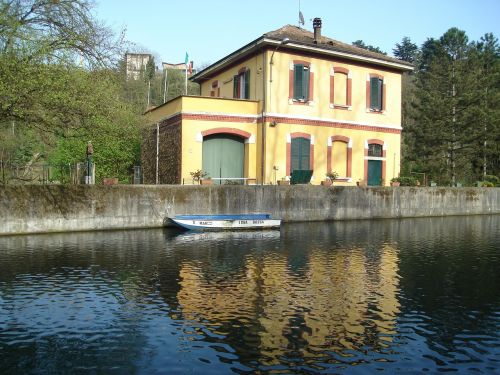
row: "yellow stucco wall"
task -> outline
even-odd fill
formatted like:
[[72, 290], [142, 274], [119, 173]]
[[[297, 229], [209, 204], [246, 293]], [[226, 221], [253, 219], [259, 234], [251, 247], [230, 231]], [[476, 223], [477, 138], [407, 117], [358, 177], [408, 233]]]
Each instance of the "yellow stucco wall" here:
[[[352, 170], [351, 181], [337, 181], [335, 185], [356, 185], [357, 182], [365, 179], [364, 161], [365, 157], [365, 142], [370, 139], [377, 139], [383, 141], [386, 148], [386, 168], [385, 185], [389, 184], [391, 178], [399, 174], [400, 156], [400, 135], [383, 133], [375, 131], [366, 131], [294, 124], [278, 124], [274, 127], [268, 127], [267, 134], [267, 150], [266, 155], [267, 167], [265, 179], [265, 183], [275, 183], [286, 176], [287, 142], [290, 134], [298, 132], [311, 135], [314, 143], [314, 168], [312, 184], [320, 184], [325, 179], [327, 171], [327, 158], [328, 138], [335, 136], [344, 136], [350, 138], [352, 142]], [[335, 163], [334, 156], [332, 154], [332, 170], [338, 172], [346, 167], [342, 165], [340, 169]], [[274, 171], [272, 166], [278, 166], [278, 171]]]
[[[287, 176], [287, 141], [292, 133], [306, 133], [312, 137], [314, 144], [314, 170], [312, 184], [318, 184], [325, 179], [328, 167], [327, 155], [328, 139], [335, 135], [349, 138], [352, 145], [352, 172], [349, 180], [337, 181], [336, 185], [354, 185], [365, 180], [365, 148], [367, 139], [376, 139], [383, 142], [386, 155], [384, 184], [389, 185], [390, 179], [399, 175], [401, 139], [399, 132], [401, 121], [401, 74], [392, 70], [366, 65], [287, 53], [278, 50], [274, 55], [271, 69], [269, 63], [273, 51], [257, 54], [217, 74], [201, 84], [201, 97], [180, 97], [147, 114], [150, 122], [158, 121], [176, 113], [221, 115], [220, 119], [193, 118], [182, 120], [182, 179], [187, 183], [191, 182], [190, 172], [202, 168], [202, 132], [214, 128], [230, 128], [243, 130], [252, 134], [253, 140], [245, 145], [245, 178], [256, 178], [260, 184], [262, 158], [265, 154], [264, 183], [273, 183]], [[314, 79], [313, 102], [299, 105], [289, 99], [289, 75], [295, 59], [311, 63]], [[332, 108], [330, 101], [330, 79], [333, 67], [348, 69], [352, 90], [352, 103], [349, 109]], [[373, 113], [366, 109], [366, 83], [371, 73], [384, 77], [385, 109], [382, 113]], [[243, 66], [250, 70], [250, 96], [253, 101], [229, 99], [233, 97], [233, 78]], [[346, 166], [336, 164], [333, 152], [331, 170], [340, 172], [340, 177], [346, 177]], [[271, 118], [265, 124], [265, 146], [263, 150], [261, 116], [263, 110]], [[216, 79], [219, 83], [221, 98], [211, 98], [212, 84]], [[262, 101], [266, 84], [266, 104]], [[233, 115], [240, 116], [239, 120], [231, 119]], [[270, 83], [270, 68], [274, 76]]]
[[242, 68], [246, 68], [250, 70], [250, 100], [262, 100], [263, 94], [263, 90], [262, 86], [263, 80], [263, 74], [265, 74], [263, 67], [263, 54], [258, 54], [233, 66], [221, 73], [216, 74], [208, 80], [201, 83], [201, 96], [210, 96], [212, 89], [212, 83], [217, 81], [220, 89], [220, 97], [225, 98], [233, 98], [233, 78]]
[[[400, 126], [401, 120], [401, 74], [371, 67], [302, 56], [277, 51], [273, 59], [273, 83], [268, 85], [267, 97], [268, 101], [266, 112], [308, 117], [364, 123]], [[314, 74], [313, 102], [311, 105], [289, 104], [289, 73], [295, 59], [311, 63], [311, 70]], [[339, 67], [348, 69], [352, 80], [352, 110], [330, 108], [330, 76], [332, 67]], [[377, 74], [383, 76], [386, 90], [386, 109], [383, 114], [366, 111], [366, 81], [370, 74]]]

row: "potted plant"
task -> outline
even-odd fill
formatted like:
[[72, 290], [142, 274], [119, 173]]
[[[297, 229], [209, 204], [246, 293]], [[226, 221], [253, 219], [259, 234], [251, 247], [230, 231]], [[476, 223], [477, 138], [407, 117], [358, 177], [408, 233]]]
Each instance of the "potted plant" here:
[[335, 181], [338, 177], [338, 173], [334, 171], [329, 171], [331, 172], [326, 173], [326, 179], [323, 181], [321, 181], [321, 185], [327, 186], [331, 186], [334, 180]]
[[202, 184], [202, 179], [208, 175], [208, 173], [207, 173], [202, 170], [199, 169], [193, 172], [190, 172], [190, 174], [193, 180], [193, 184], [197, 183], [198, 184]]
[[282, 179], [277, 181], [278, 185], [290, 185], [290, 181], [288, 180], [284, 177]]
[[202, 185], [212, 185], [213, 183], [212, 179], [211, 177], [207, 177], [205, 178], [201, 178], [200, 183]]
[[391, 179], [390, 184], [391, 186], [395, 187], [400, 186], [400, 177], [395, 177]]

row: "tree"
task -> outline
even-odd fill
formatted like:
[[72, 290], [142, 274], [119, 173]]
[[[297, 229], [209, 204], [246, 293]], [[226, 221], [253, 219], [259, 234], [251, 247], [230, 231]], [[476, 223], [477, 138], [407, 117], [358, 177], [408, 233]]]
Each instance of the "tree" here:
[[[137, 158], [139, 139], [140, 114], [131, 104], [124, 100], [114, 67], [121, 50], [122, 35], [117, 38], [104, 26], [92, 17], [90, 0], [12, 0], [0, 2], [0, 118], [0, 155], [2, 159], [22, 163], [31, 163], [35, 157], [43, 157], [46, 161], [66, 163], [84, 159], [84, 153], [79, 151], [88, 140], [94, 140], [99, 148], [95, 158], [100, 163], [97, 173], [111, 173], [125, 176]], [[14, 135], [10, 135], [11, 124], [14, 124]]]
[[410, 63], [414, 63], [416, 61], [418, 53], [418, 49], [417, 45], [411, 42], [410, 38], [404, 36], [401, 43], [397, 43], [393, 51], [394, 56], [399, 59]]
[[474, 44], [478, 55], [479, 69], [478, 79], [480, 100], [477, 114], [483, 133], [478, 146], [481, 152], [476, 154], [475, 165], [482, 175], [483, 180], [489, 175], [500, 175], [500, 93], [499, 89], [500, 85], [500, 47], [497, 39], [492, 33], [487, 33], [478, 42]]
[[70, 60], [75, 61], [81, 60], [89, 65], [110, 66], [115, 62], [121, 51], [120, 46], [123, 41], [123, 32], [117, 40], [109, 28], [95, 20], [91, 13], [92, 2], [88, 0], [43, 1], [39, 0], [10, 0], [0, 2], [0, 50], [3, 55], [13, 53], [23, 57], [26, 62], [42, 57], [45, 62], [53, 62]]
[[352, 41], [352, 45], [370, 51], [382, 54], [387, 55], [387, 53], [383, 51], [378, 47], [375, 47], [371, 45], [367, 45], [361, 40], [357, 40], [353, 42]]
[[[416, 80], [416, 88], [412, 113], [412, 120], [405, 130], [406, 134], [405, 143], [409, 152], [409, 158], [419, 163], [422, 169], [440, 182], [455, 185], [459, 180], [473, 182], [477, 177], [474, 166], [474, 159], [479, 150], [477, 146], [479, 141], [484, 138], [484, 127], [480, 125], [480, 105], [485, 92], [481, 85], [484, 73], [479, 68], [481, 64], [480, 56], [474, 43], [469, 43], [466, 33], [456, 28], [451, 28], [439, 40], [429, 39], [423, 44]], [[491, 108], [492, 102], [486, 105]]]
[[155, 64], [153, 55], [151, 56], [148, 61], [146, 65], [145, 70], [144, 78], [146, 81], [148, 85], [147, 106], [148, 109], [150, 106], [151, 83], [151, 80], [154, 78], [156, 70]]

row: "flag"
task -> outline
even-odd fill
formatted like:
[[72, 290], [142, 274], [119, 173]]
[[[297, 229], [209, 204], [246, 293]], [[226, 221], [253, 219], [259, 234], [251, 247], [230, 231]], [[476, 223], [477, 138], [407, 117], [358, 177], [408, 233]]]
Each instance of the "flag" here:
[[189, 61], [189, 57], [187, 52], [186, 51], [185, 60], [185, 65], [187, 68]]

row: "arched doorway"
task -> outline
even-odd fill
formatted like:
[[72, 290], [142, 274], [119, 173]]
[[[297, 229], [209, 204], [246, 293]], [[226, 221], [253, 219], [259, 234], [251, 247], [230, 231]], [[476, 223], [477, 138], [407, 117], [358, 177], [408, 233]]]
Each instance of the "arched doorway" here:
[[291, 164], [290, 173], [296, 170], [310, 170], [311, 147], [311, 143], [310, 139], [300, 136], [291, 139]]
[[[223, 133], [208, 135], [203, 138], [202, 159], [202, 167], [203, 171], [207, 172], [209, 177], [216, 179], [213, 183], [217, 184], [223, 184], [231, 178], [244, 178], [244, 154], [245, 146], [243, 138], [235, 135]], [[238, 182], [243, 183], [243, 180], [232, 180]]]
[[372, 144], [368, 144], [368, 158], [367, 185], [370, 186], [378, 186], [382, 185], [382, 181], [383, 177], [382, 168], [383, 146], [380, 144], [370, 143]]

